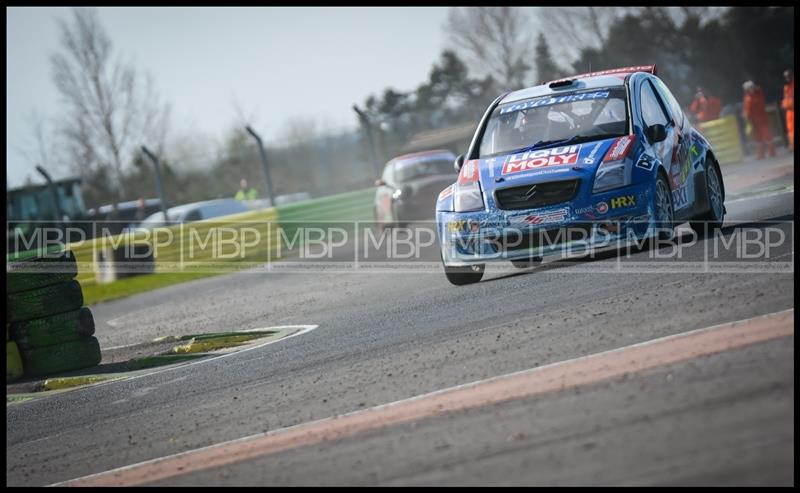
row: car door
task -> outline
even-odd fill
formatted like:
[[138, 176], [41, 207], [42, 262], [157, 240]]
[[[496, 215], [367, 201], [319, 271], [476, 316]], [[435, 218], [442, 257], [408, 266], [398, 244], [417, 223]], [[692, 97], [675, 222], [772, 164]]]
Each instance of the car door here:
[[659, 95], [650, 79], [643, 81], [640, 87], [640, 99], [642, 111], [642, 118], [646, 127], [657, 123], [665, 126], [667, 137], [660, 143], [651, 143], [657, 158], [663, 163], [668, 175], [673, 197], [673, 206], [676, 212], [689, 204], [685, 186], [686, 176], [682, 175], [682, 148], [685, 144], [681, 127], [676, 124], [663, 97]]
[[673, 192], [673, 201], [676, 212], [686, 209], [695, 201], [694, 176], [699, 170], [692, 166], [692, 156], [690, 151], [692, 146], [691, 135], [691, 127], [679, 104], [667, 87], [660, 79], [652, 78], [651, 81], [657, 94], [664, 105], [671, 118], [671, 125], [675, 131], [675, 141], [673, 147], [670, 169], [670, 179]]
[[674, 130], [669, 125], [670, 119], [664, 107], [656, 95], [652, 85], [646, 79], [641, 82], [639, 89], [639, 106], [642, 122], [645, 128], [655, 125], [664, 125], [667, 131], [667, 138], [659, 142], [647, 142], [651, 156], [664, 164], [665, 168], [669, 171], [673, 147], [673, 143], [675, 139]]

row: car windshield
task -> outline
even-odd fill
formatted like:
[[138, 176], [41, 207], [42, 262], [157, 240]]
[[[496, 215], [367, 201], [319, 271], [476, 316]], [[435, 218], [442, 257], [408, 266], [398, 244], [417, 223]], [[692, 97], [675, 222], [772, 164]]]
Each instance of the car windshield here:
[[401, 183], [432, 175], [453, 174], [453, 164], [454, 158], [449, 158], [446, 156], [439, 156], [427, 159], [411, 161], [400, 161], [396, 166], [394, 172], [394, 177], [397, 182]]
[[487, 157], [550, 144], [570, 142], [582, 142], [627, 134], [627, 102], [625, 88], [613, 88], [597, 89], [556, 96], [539, 97], [498, 106], [493, 112], [484, 132], [479, 149], [480, 157]]

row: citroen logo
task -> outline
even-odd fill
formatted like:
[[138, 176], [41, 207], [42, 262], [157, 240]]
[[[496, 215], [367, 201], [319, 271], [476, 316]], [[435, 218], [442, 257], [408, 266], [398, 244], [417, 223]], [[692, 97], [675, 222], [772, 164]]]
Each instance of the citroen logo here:
[[534, 185], [529, 189], [527, 190], [523, 196], [526, 200], [530, 200], [531, 199], [535, 196], [537, 192], [536, 185]]

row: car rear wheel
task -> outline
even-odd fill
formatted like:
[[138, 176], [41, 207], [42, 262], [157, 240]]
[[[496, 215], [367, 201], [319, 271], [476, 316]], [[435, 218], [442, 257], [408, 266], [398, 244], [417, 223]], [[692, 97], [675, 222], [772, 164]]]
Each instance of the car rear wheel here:
[[717, 164], [712, 160], [707, 167], [706, 176], [706, 188], [709, 205], [709, 211], [696, 217], [696, 220], [690, 222], [691, 227], [700, 235], [715, 231], [721, 228], [724, 221], [725, 210], [724, 205], [724, 197], [722, 189], [722, 182]]
[[444, 265], [445, 274], [449, 282], [454, 285], [465, 285], [479, 282], [483, 276], [485, 268], [485, 264], [474, 265], [461, 267], [449, 267]]

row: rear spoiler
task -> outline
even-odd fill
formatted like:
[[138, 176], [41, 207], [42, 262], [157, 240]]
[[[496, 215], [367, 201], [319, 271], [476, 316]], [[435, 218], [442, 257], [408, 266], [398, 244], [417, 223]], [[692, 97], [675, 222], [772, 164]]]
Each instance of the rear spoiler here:
[[625, 75], [636, 72], [645, 72], [653, 75], [657, 75], [657, 68], [655, 64], [651, 65], [625, 67], [581, 74], [552, 81], [546, 84], [557, 83], [581, 78], [608, 75]]

